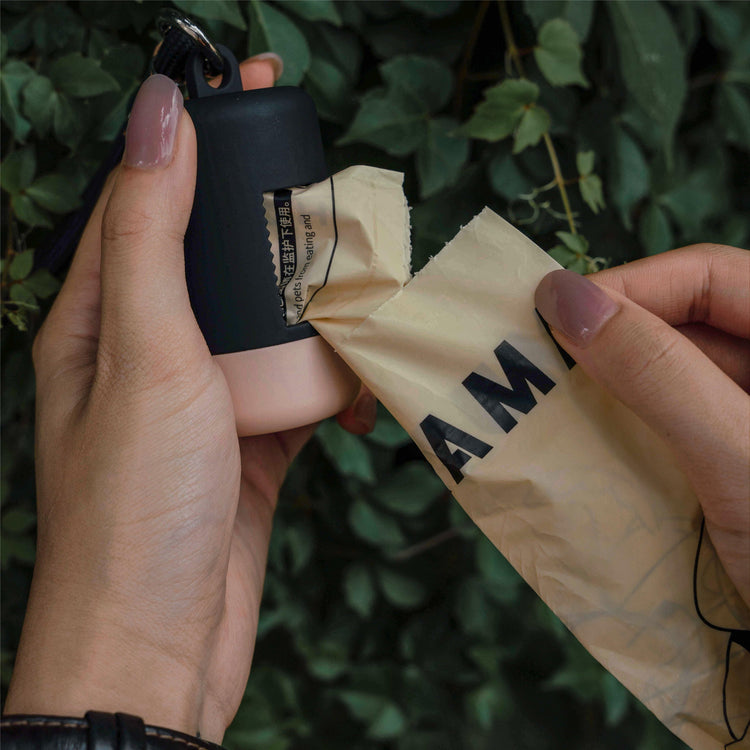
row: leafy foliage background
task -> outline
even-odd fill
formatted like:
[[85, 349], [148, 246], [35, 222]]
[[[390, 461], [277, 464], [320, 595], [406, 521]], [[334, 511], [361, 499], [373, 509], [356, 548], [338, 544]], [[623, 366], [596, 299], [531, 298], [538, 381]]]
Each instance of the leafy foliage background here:
[[[410, 0], [383, 2], [175, 1], [240, 57], [272, 49], [285, 60], [284, 84], [302, 84], [317, 100], [331, 171], [360, 162], [404, 171], [412, 212], [415, 269], [486, 204], [512, 221], [565, 265], [582, 272], [699, 240], [747, 246], [750, 233], [750, 4], [714, 2], [473, 2]], [[327, 421], [296, 463], [283, 490], [272, 541], [256, 656], [245, 700], [224, 742], [230, 747], [285, 748], [554, 748], [678, 748], [680, 744], [582, 649], [463, 514], [395, 421], [384, 410], [373, 435], [355, 438]], [[29, 354], [32, 337], [64, 271], [49, 272], [44, 251], [53, 226], [78, 206], [83, 188], [120, 130], [156, 40], [154, 20], [161, 4], [146, 2], [7, 2], [2, 4], [2, 338], [2, 678], [5, 691], [21, 626], [34, 557], [33, 380]]]

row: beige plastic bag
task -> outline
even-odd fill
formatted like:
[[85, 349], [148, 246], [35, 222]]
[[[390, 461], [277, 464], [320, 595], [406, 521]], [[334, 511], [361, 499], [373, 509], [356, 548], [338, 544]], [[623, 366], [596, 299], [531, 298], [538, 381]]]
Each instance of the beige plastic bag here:
[[[374, 216], [371, 202], [356, 197], [358, 183], [393, 191], [394, 174], [357, 166], [322, 184], [335, 193], [339, 244], [324, 287], [307, 304], [305, 315], [400, 422], [467, 513], [591, 653], [675, 733], [694, 748], [721, 748], [733, 740], [724, 718], [739, 738], [750, 718], [750, 657], [738, 644], [729, 649], [726, 692], [723, 688], [729, 633], [711, 628], [698, 617], [694, 600], [694, 567], [702, 522], [698, 502], [666, 446], [640, 419], [596, 385], [560, 351], [534, 311], [533, 294], [540, 279], [558, 265], [521, 233], [486, 208], [411, 280], [404, 274], [406, 247], [403, 210]], [[713, 624], [729, 629], [750, 627], [750, 613], [721, 567], [706, 536], [702, 545], [695, 586], [702, 614]], [[304, 195], [293, 197], [306, 214]], [[351, 268], [360, 270], [352, 284]]]

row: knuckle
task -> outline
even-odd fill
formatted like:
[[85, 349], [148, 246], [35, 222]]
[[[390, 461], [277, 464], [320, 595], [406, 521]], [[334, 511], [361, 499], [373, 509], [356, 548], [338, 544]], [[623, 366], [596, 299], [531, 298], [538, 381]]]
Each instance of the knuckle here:
[[622, 365], [622, 377], [628, 382], [638, 385], [644, 395], [660, 389], [679, 378], [682, 370], [681, 359], [679, 355], [679, 342], [675, 337], [662, 335], [655, 335], [651, 332], [637, 338], [629, 348], [629, 356], [626, 356]]
[[[122, 391], [144, 391], [153, 387], [166, 386], [177, 387], [186, 376], [187, 367], [179, 347], [174, 345], [165, 347], [163, 330], [150, 335], [147, 331], [130, 329], [120, 331], [116, 342], [110, 343], [110, 339], [100, 342], [96, 365], [96, 380], [107, 388]], [[175, 336], [172, 341], [180, 341], [179, 337]]]
[[152, 213], [142, 207], [134, 206], [123, 207], [114, 202], [110, 202], [105, 211], [102, 222], [102, 242], [113, 244], [124, 242], [130, 243], [150, 234], [153, 230], [156, 220]]

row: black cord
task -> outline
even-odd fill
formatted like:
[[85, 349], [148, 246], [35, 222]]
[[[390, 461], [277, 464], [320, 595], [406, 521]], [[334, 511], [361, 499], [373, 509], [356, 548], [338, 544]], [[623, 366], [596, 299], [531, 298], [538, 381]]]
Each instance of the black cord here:
[[725, 723], [728, 731], [733, 741], [724, 745], [725, 749], [744, 739], [750, 728], [750, 719], [746, 725], [743, 734], [738, 737], [732, 729], [728, 714], [727, 699], [727, 689], [731, 657], [732, 644], [736, 643], [750, 652], [750, 630], [724, 627], [713, 624], [705, 617], [701, 611], [698, 599], [698, 572], [701, 548], [705, 532], [705, 518], [703, 517], [695, 557], [693, 573], [693, 595], [695, 610], [701, 621], [711, 629], [729, 634], [725, 657], [725, 669], [722, 687], [722, 706]]

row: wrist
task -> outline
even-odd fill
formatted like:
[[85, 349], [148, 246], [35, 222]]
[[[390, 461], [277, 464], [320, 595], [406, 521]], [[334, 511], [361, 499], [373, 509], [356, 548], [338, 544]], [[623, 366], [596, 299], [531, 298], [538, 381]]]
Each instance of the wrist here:
[[203, 704], [204, 692], [200, 667], [189, 659], [165, 652], [149, 643], [143, 635], [129, 630], [127, 622], [118, 621], [100, 607], [92, 608], [70, 597], [65, 607], [55, 606], [46, 596], [44, 608], [35, 606], [32, 593], [5, 708], [5, 713], [83, 717], [89, 710], [138, 715], [148, 724], [165, 727], [220, 743], [225, 728], [206, 711]]

